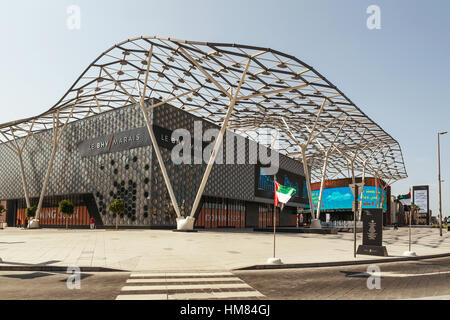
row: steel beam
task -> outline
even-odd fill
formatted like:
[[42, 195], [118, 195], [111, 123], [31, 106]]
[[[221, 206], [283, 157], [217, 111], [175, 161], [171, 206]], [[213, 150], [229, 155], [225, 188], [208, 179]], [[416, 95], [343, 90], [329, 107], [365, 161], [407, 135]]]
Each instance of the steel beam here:
[[192, 207], [190, 217], [193, 218], [198, 207], [211, 171], [220, 147], [222, 146], [223, 139], [228, 123], [237, 100], [238, 94], [246, 76], [248, 70], [251, 63], [251, 59], [249, 59], [245, 69], [242, 75], [238, 86], [234, 95], [231, 94], [232, 98], [218, 136], [215, 142], [214, 147], [209, 160], [208, 164], [206, 168], [200, 185]]
[[44, 180], [36, 212], [36, 218], [38, 218], [42, 209], [43, 202], [48, 185], [54, 161], [59, 143], [62, 136], [69, 121], [72, 116], [76, 104], [75, 103], [71, 109], [69, 116], [66, 119], [65, 123], [61, 127], [59, 119], [60, 114], [59, 110], [53, 114], [53, 138], [52, 151], [50, 160], [46, 174]]
[[316, 216], [315, 218], [318, 219], [320, 219], [320, 213], [321, 209], [323, 192], [326, 174], [327, 163], [328, 161], [329, 150], [328, 149], [325, 153], [324, 157], [324, 161], [322, 173], [320, 189], [319, 194], [318, 204]]

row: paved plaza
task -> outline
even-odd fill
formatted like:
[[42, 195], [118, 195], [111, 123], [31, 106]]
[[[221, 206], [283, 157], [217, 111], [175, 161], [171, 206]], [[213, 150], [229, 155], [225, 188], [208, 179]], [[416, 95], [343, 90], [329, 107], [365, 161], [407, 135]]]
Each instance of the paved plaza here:
[[[0, 229], [0, 266], [70, 266], [110, 268], [135, 272], [144, 271], [167, 272], [206, 271], [224, 271], [256, 265], [265, 264], [267, 258], [272, 256], [273, 234], [248, 231], [202, 231], [191, 233], [173, 232], [169, 230], [75, 230], [53, 229], [24, 230], [13, 228]], [[285, 263], [311, 263], [353, 261], [353, 233], [340, 233], [336, 235], [296, 234], [285, 234], [279, 233], [276, 239], [277, 256]], [[413, 249], [419, 256], [450, 253], [450, 235], [445, 229], [443, 237], [439, 237], [439, 229], [415, 228], [413, 232]], [[401, 228], [397, 230], [384, 230], [383, 241], [389, 253], [389, 258], [402, 256], [403, 251], [408, 250], [408, 228]], [[370, 260], [378, 257], [359, 255], [356, 260]], [[358, 234], [358, 244], [361, 244], [361, 234]]]

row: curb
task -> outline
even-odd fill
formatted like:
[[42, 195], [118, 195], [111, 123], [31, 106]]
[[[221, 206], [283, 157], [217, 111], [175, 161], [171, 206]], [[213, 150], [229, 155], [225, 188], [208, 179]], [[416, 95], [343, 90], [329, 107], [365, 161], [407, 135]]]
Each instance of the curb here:
[[450, 257], [450, 253], [445, 253], [441, 254], [437, 254], [423, 256], [409, 257], [389, 258], [383, 259], [361, 260], [357, 261], [343, 261], [333, 262], [311, 263], [286, 264], [276, 265], [265, 264], [261, 265], [256, 265], [234, 269], [232, 271], [258, 270], [277, 269], [307, 268], [332, 267], [344, 266], [359, 265], [387, 263], [400, 262], [429, 259], [446, 257]]
[[[0, 271], [33, 271], [56, 272], [62, 272], [66, 273], [69, 268], [74, 266], [0, 266]], [[81, 272], [130, 272], [126, 270], [115, 269], [100, 267], [79, 267]]]
[[[442, 254], [428, 255], [424, 256], [378, 259], [354, 261], [322, 262], [324, 263], [303, 263], [291, 264], [271, 265], [267, 264], [259, 265], [254, 265], [230, 270], [232, 271], [261, 270], [278, 269], [309, 268], [330, 267], [360, 265], [400, 262], [422, 260], [447, 257], [450, 257], [450, 253], [444, 253]], [[0, 271], [34, 271], [57, 272], [66, 272], [70, 266], [0, 266]], [[131, 271], [125, 270], [101, 267], [80, 267], [80, 272], [129, 272]]]

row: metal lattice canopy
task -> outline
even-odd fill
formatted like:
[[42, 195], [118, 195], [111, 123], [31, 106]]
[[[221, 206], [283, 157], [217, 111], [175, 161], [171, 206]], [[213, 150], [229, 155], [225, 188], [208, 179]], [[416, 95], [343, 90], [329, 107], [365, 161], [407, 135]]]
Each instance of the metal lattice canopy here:
[[[145, 98], [153, 98], [170, 104], [220, 126], [223, 124], [231, 100], [236, 95], [236, 103], [229, 119], [227, 128], [241, 135], [269, 146], [271, 141], [261, 141], [260, 136], [267, 133], [267, 129], [277, 129], [279, 143], [273, 148], [290, 157], [308, 162], [312, 180], [320, 180], [325, 151], [328, 153], [328, 165], [324, 171], [329, 179], [348, 177], [349, 162], [353, 162], [356, 175], [366, 172], [381, 179], [393, 181], [407, 177], [399, 143], [367, 116], [335, 86], [310, 66], [292, 56], [270, 49], [244, 45], [187, 41], [158, 37], [140, 37], [118, 43], [100, 55], [82, 74], [62, 98], [48, 111], [38, 116], [0, 125], [0, 143], [12, 143], [19, 138], [28, 137], [38, 131], [49, 129], [139, 101], [141, 92], [145, 92]], [[302, 160], [302, 147], [305, 156]]]

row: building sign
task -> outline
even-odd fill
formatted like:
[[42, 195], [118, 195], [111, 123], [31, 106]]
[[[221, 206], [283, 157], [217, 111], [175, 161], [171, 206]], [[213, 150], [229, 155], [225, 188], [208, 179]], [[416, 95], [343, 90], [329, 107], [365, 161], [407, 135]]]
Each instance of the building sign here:
[[[151, 139], [147, 127], [142, 127], [134, 129], [107, 135], [84, 141], [78, 144], [78, 150], [80, 153], [81, 157], [91, 156], [122, 151], [151, 145]], [[173, 131], [153, 124], [153, 129], [158, 145], [163, 148], [171, 150], [178, 142], [171, 138]]]
[[[75, 206], [74, 214], [70, 216], [66, 216], [59, 212], [57, 207], [46, 208], [42, 208], [40, 215], [35, 218], [39, 219], [39, 225], [66, 226], [66, 220], [68, 220], [68, 224], [72, 226], [89, 226], [90, 222], [90, 215], [88, 210], [86, 206]], [[20, 219], [23, 224], [26, 217], [25, 212], [25, 208], [17, 209], [17, 219]]]
[[429, 198], [429, 187], [427, 186], [414, 186], [413, 189], [413, 203], [417, 205], [420, 208], [418, 212], [420, 214], [428, 214]]
[[[321, 210], [351, 209], [354, 202], [354, 197], [350, 187], [340, 187], [336, 188], [328, 188], [323, 190], [322, 201], [322, 205]], [[378, 187], [378, 193], [374, 186], [364, 186], [364, 189], [362, 205], [363, 209], [377, 209], [377, 192], [378, 194], [378, 204], [384, 199], [383, 204], [383, 210], [386, 211], [387, 209], [387, 204], [386, 191]], [[319, 199], [319, 194], [320, 190], [315, 190], [311, 192], [314, 207], [316, 210], [318, 205]], [[358, 200], [359, 202], [361, 199], [361, 195]]]
[[382, 245], [383, 219], [383, 214], [381, 209], [370, 209], [368, 210], [364, 210], [362, 214], [363, 228], [363, 243], [358, 247], [357, 254], [369, 255], [382, 256], [388, 256], [386, 247]]
[[135, 129], [107, 135], [84, 141], [78, 144], [78, 150], [82, 158], [83, 157], [97, 155], [108, 153], [117, 152], [150, 145], [151, 143], [150, 137], [146, 127], [143, 127]]

